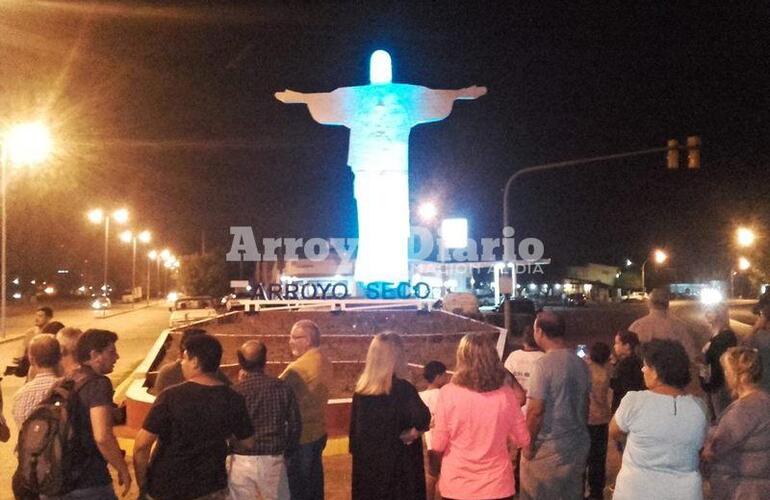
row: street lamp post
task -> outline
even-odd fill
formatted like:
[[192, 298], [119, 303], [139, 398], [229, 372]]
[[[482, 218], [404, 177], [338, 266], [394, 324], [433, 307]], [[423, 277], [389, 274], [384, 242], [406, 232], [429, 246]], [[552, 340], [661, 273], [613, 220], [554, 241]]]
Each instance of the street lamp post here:
[[[653, 258], [656, 264], [663, 264], [667, 260], [668, 256], [665, 252], [659, 249], [655, 249], [653, 253]], [[641, 267], [641, 281], [642, 289], [646, 294], [645, 267], [649, 260], [649, 258], [645, 259]]]
[[151, 236], [150, 232], [146, 230], [136, 234], [129, 230], [127, 230], [120, 234], [120, 238], [123, 242], [132, 244], [132, 287], [131, 291], [132, 301], [132, 307], [134, 303], [134, 295], [136, 288], [136, 259], [137, 239], [143, 243], [149, 243]]
[[739, 271], [744, 272], [748, 270], [751, 266], [750, 261], [744, 257], [739, 257], [737, 265], [737, 269], [733, 268], [730, 273], [730, 297], [735, 298], [734, 286], [735, 284], [735, 277]]
[[[507, 238], [512, 236], [512, 231], [508, 231], [510, 224], [510, 216], [508, 202], [511, 186], [514, 180], [526, 174], [568, 167], [609, 161], [627, 158], [650, 155], [670, 151], [671, 147], [668, 146], [623, 153], [608, 155], [551, 163], [523, 168], [513, 173], [507, 180], [503, 193], [503, 237]], [[512, 316], [510, 300], [504, 300], [504, 308], [505, 328], [510, 334], [512, 323]], [[516, 289], [516, 264], [514, 259], [512, 270], [511, 289], [514, 294]]]
[[[756, 233], [752, 228], [745, 226], [739, 226], [735, 232], [735, 241], [738, 247], [746, 249], [753, 246], [756, 240]], [[730, 273], [730, 299], [735, 297], [734, 287], [735, 277], [739, 271], [746, 271], [752, 266], [746, 257], [741, 256], [738, 260], [737, 265], [738, 270], [731, 266]]]
[[108, 294], [108, 268], [109, 246], [109, 237], [110, 219], [114, 219], [118, 224], [124, 224], [128, 219], [128, 211], [123, 208], [115, 211], [110, 215], [106, 215], [102, 209], [97, 209], [91, 210], [88, 214], [88, 218], [92, 223], [97, 224], [104, 222], [105, 233], [104, 244], [104, 263], [103, 276], [102, 295], [107, 296]]
[[151, 262], [158, 260], [158, 254], [157, 250], [151, 250], [147, 255], [148, 260], [147, 261], [147, 290], [146, 295], [147, 299], [147, 305], [150, 306], [151, 288]]
[[9, 163], [13, 165], [33, 165], [44, 161], [48, 156], [52, 148], [52, 143], [49, 131], [42, 123], [34, 122], [15, 126], [8, 131], [0, 141], [0, 210], [2, 210], [0, 236], [0, 278], [1, 282], [0, 287], [0, 334], [4, 339], [6, 335], [7, 283], [7, 204], [6, 200], [7, 184], [7, 168]]

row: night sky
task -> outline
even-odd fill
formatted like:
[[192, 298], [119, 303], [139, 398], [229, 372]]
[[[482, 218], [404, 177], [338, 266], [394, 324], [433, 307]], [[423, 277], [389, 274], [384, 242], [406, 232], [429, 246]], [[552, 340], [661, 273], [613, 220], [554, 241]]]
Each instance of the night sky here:
[[[698, 134], [704, 144], [700, 171], [666, 171], [664, 155], [525, 177], [514, 187], [511, 204], [516, 237], [538, 236], [556, 266], [592, 262], [620, 265], [627, 257], [639, 262], [653, 245], [663, 245], [671, 252], [672, 279], [706, 278], [726, 271], [730, 264], [729, 235], [737, 222], [755, 222], [770, 239], [770, 133], [768, 2], [753, 2], [734, 7], [628, 5], [580, 10], [568, 3], [547, 7], [538, 2], [430, 2], [342, 4], [215, 2], [216, 8], [200, 2], [53, 2], [11, 1], [0, 3], [0, 118], [5, 124], [43, 114], [52, 125], [57, 142], [55, 159], [33, 170], [14, 172], [9, 187], [10, 268], [44, 273], [63, 266], [100, 270], [103, 233], [84, 219], [88, 208], [128, 206], [139, 229], [146, 227], [180, 254], [198, 251], [203, 232], [208, 246], [230, 247], [229, 226], [252, 225], [257, 237], [353, 237], [357, 233], [351, 174], [346, 164], [348, 129], [315, 124], [304, 106], [281, 104], [272, 94], [285, 88], [315, 93], [368, 82], [368, 57], [377, 47], [390, 51], [394, 62], [394, 81], [447, 89], [484, 84], [489, 93], [479, 100], [457, 102], [448, 120], [414, 128], [410, 140], [410, 189], [414, 207], [423, 199], [438, 200], [442, 216], [468, 216], [473, 237], [497, 236], [501, 223], [502, 188], [507, 177], [517, 169], [542, 163], [663, 146], [668, 139]], [[128, 250], [114, 244], [115, 271], [127, 261]]]

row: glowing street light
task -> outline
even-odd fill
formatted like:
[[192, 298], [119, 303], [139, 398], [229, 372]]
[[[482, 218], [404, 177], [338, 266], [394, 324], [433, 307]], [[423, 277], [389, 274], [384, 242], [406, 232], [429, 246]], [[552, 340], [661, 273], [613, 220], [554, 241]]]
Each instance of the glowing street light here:
[[128, 211], [124, 207], [113, 212], [112, 216], [117, 223], [124, 224], [128, 221]]
[[140, 232], [137, 236], [140, 242], [145, 243], [149, 243], [151, 239], [151, 233], [147, 230], [143, 230], [145, 231]]
[[438, 210], [436, 206], [433, 202], [428, 201], [421, 204], [418, 209], [418, 214], [422, 221], [427, 223], [431, 222], [435, 219], [438, 214]]
[[749, 247], [753, 245], [755, 241], [756, 237], [755, 232], [751, 229], [747, 227], [741, 226], [736, 231], [736, 238], [737, 244], [741, 247]]
[[47, 159], [51, 153], [53, 146], [53, 142], [48, 128], [40, 122], [34, 122], [32, 123], [20, 124], [10, 129], [4, 139], [4, 150], [7, 150], [7, 159], [13, 165], [32, 165], [41, 163]]
[[6, 333], [7, 259], [7, 221], [6, 198], [6, 173], [9, 165], [18, 167], [39, 164], [47, 159], [53, 148], [53, 142], [48, 128], [40, 122], [34, 122], [15, 125], [0, 135], [0, 208], [2, 212], [0, 252], [0, 296], [0, 335], [4, 338]]
[[[652, 253], [653, 259], [656, 264], [661, 265], [667, 261], [668, 257], [667, 253], [660, 249], [655, 249]], [[646, 265], [649, 261], [649, 257], [645, 259], [641, 267], [641, 282], [643, 291], [646, 292], [645, 277], [645, 271]]]
[[751, 266], [751, 265], [750, 261], [746, 258], [744, 257], [740, 257], [738, 261], [738, 268], [740, 271], [744, 271], [748, 270]]
[[108, 271], [109, 241], [109, 228], [111, 219], [120, 224], [126, 223], [128, 219], [128, 211], [124, 208], [116, 209], [109, 217], [102, 209], [98, 208], [88, 211], [87, 216], [88, 220], [94, 224], [99, 224], [104, 223], [105, 232], [104, 255], [103, 285], [102, 287], [103, 295], [107, 296], [108, 292], [108, 283], [107, 285]]

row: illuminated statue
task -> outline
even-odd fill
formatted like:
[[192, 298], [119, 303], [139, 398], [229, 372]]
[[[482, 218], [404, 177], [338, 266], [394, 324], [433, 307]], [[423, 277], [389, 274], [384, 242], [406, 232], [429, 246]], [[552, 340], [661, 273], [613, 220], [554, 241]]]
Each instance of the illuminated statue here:
[[419, 124], [442, 120], [451, 113], [454, 101], [458, 99], [476, 99], [486, 93], [486, 88], [474, 86], [458, 90], [436, 90], [409, 84], [392, 83], [391, 55], [379, 49], [370, 56], [370, 85], [340, 88], [328, 93], [301, 93], [288, 90], [275, 93], [276, 98], [285, 103], [305, 103], [315, 121], [327, 125], [343, 125], [351, 130], [348, 163], [354, 174], [354, 195], [357, 202], [359, 235], [355, 271], [355, 281], [366, 283], [378, 281], [393, 283], [408, 281], [408, 240], [410, 235], [408, 173], [408, 139], [411, 128]]

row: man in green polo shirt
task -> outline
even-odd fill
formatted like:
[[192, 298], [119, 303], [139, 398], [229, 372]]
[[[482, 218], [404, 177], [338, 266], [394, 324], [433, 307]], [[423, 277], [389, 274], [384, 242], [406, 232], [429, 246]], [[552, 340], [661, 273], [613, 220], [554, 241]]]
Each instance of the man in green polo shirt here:
[[320, 331], [317, 325], [309, 320], [301, 320], [294, 324], [290, 333], [289, 344], [292, 354], [296, 359], [284, 371], [280, 376], [292, 389], [299, 405], [302, 423], [302, 431], [298, 449], [287, 456], [287, 470], [292, 500], [316, 500], [324, 498], [324, 486], [322, 454], [327, 439], [325, 413], [329, 395], [329, 389], [332, 378], [332, 364], [320, 349]]

